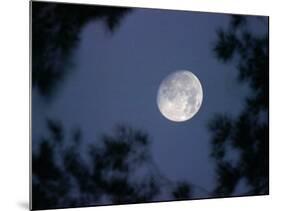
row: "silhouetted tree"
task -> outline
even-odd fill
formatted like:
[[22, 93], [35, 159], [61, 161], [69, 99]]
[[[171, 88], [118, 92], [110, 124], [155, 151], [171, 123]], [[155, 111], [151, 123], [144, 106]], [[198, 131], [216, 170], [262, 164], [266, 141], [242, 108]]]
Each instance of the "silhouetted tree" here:
[[[233, 15], [228, 29], [224, 30], [220, 29], [218, 32], [218, 39], [215, 46], [214, 51], [218, 59], [225, 63], [233, 61], [237, 65], [238, 75], [238, 81], [241, 83], [247, 83], [251, 89], [251, 93], [245, 100], [245, 106], [241, 113], [235, 118], [225, 114], [217, 114], [209, 123], [208, 127], [211, 133], [212, 148], [211, 155], [214, 159], [216, 163], [217, 184], [215, 189], [213, 195], [218, 196], [227, 196], [236, 195], [235, 191], [240, 181], [245, 180], [244, 193], [239, 193], [239, 195], [268, 194], [269, 190], [269, 128], [268, 124], [269, 100], [269, 58], [268, 31], [262, 34], [252, 33], [249, 26], [249, 21], [246, 16]], [[256, 21], [262, 21], [266, 20], [266, 22], [259, 22], [262, 24], [267, 23], [267, 18], [264, 17]]]
[[[117, 204], [147, 202], [169, 199], [188, 199], [191, 195], [191, 189], [188, 183], [184, 182], [179, 182], [173, 183], [161, 174], [153, 160], [150, 150], [150, 143], [148, 135], [140, 130], [135, 130], [129, 127], [121, 125], [117, 127], [112, 135], [103, 135], [93, 144], [85, 144], [80, 129], [74, 131], [70, 138], [66, 138], [65, 132], [60, 122], [52, 120], [47, 120], [48, 136], [42, 138], [38, 149], [34, 148], [32, 160], [32, 209], [39, 209], [58, 208], [76, 206], [87, 206], [105, 204]], [[163, 196], [163, 192], [168, 193], [168, 196]]]
[[37, 89], [42, 96], [49, 97], [53, 95], [55, 89], [69, 72], [71, 63], [71, 54], [74, 47], [76, 47], [80, 38], [80, 33], [83, 26], [91, 21], [102, 20], [112, 33], [119, 24], [124, 15], [130, 11], [130, 9], [117, 7], [84, 5], [75, 4], [40, 2], [32, 2], [32, 87]]
[[173, 191], [172, 193], [175, 199], [187, 199], [191, 197], [191, 185], [185, 182], [179, 182], [176, 187]]

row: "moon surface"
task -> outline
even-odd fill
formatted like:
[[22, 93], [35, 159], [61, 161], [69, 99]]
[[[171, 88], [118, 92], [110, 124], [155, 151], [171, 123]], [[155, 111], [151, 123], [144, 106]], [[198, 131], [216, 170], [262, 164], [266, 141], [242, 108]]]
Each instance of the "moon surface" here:
[[179, 70], [181, 71], [176, 71], [167, 76], [161, 83], [158, 90], [157, 97], [157, 104], [159, 109], [163, 116], [172, 121], [178, 122], [182, 122], [191, 119], [199, 110], [201, 106], [203, 99], [203, 92], [201, 84], [199, 80], [192, 72], [185, 70]]

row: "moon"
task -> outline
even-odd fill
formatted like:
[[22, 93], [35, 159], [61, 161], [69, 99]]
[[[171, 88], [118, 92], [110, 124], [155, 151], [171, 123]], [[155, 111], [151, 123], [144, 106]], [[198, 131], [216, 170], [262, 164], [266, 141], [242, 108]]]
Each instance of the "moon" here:
[[172, 73], [167, 76], [161, 83], [158, 90], [157, 97], [157, 104], [159, 109], [163, 116], [172, 121], [178, 122], [182, 122], [191, 119], [199, 110], [202, 104], [203, 98], [203, 92], [201, 84], [199, 80], [192, 72], [185, 70], [180, 70]]

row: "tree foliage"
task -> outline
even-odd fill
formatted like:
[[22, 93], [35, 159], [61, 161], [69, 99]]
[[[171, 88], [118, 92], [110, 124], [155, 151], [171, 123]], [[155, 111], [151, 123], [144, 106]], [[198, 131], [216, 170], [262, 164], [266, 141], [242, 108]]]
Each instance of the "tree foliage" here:
[[[226, 114], [218, 114], [209, 122], [208, 127], [211, 133], [212, 148], [211, 155], [215, 161], [216, 165], [217, 184], [213, 194], [216, 196], [230, 196], [234, 194], [240, 180], [246, 181], [245, 192], [241, 195], [262, 194], [268, 194], [269, 188], [269, 127], [268, 123], [269, 101], [269, 56], [268, 31], [262, 34], [258, 34], [251, 31], [249, 25], [249, 21], [245, 16], [233, 15], [228, 29], [220, 29], [218, 32], [218, 39], [214, 48], [214, 51], [218, 59], [225, 63], [232, 62], [237, 65], [238, 75], [238, 81], [241, 83], [247, 83], [251, 90], [251, 94], [245, 98], [245, 107], [237, 117], [233, 118]], [[234, 159], [234, 152], [238, 154], [238, 158]]]
[[106, 6], [95, 6], [74, 4], [39, 2], [32, 2], [32, 87], [37, 89], [42, 96], [50, 98], [58, 86], [65, 78], [70, 71], [70, 66], [72, 65], [71, 54], [79, 42], [81, 29], [82, 30], [83, 26], [91, 21], [101, 20], [112, 33], [117, 28], [123, 18], [131, 9]]
[[187, 182], [178, 182], [174, 183], [164, 178], [154, 162], [150, 152], [150, 141], [148, 135], [140, 130], [136, 130], [124, 125], [117, 126], [112, 134], [108, 135], [104, 134], [95, 142], [91, 144], [86, 144], [79, 129], [75, 130], [69, 139], [66, 136], [62, 125], [59, 121], [47, 120], [48, 136], [41, 138], [38, 150], [34, 149], [32, 160], [32, 209], [42, 209], [57, 208], [79, 206], [88, 206], [106, 204], [118, 204], [148, 202], [161, 199], [161, 195], [165, 191], [169, 192], [168, 198], [173, 199], [189, 199], [192, 190]]

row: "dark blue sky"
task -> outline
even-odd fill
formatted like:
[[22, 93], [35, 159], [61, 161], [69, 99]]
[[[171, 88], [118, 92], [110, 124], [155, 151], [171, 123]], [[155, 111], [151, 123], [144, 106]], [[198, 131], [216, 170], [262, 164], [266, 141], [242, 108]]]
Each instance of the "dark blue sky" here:
[[[206, 125], [208, 121], [214, 114], [225, 112], [236, 116], [243, 107], [243, 98], [249, 92], [248, 88], [236, 82], [236, 71], [234, 66], [223, 64], [216, 59], [212, 50], [216, 37], [216, 30], [220, 27], [228, 27], [230, 15], [160, 10], [135, 9], [122, 20], [120, 25], [114, 33], [110, 33], [101, 21], [88, 23], [81, 32], [81, 40], [73, 55], [73, 70], [51, 103], [45, 103], [34, 89], [33, 96], [33, 141], [45, 132], [45, 117], [51, 117], [61, 120], [69, 131], [75, 127], [81, 127], [85, 139], [89, 142], [97, 140], [99, 135], [103, 133], [110, 133], [116, 124], [123, 123], [148, 132], [152, 141], [152, 154], [160, 170], [168, 177], [174, 180], [185, 180], [210, 190], [214, 187], [214, 167], [209, 157], [210, 149], [210, 140]], [[204, 94], [202, 106], [197, 114], [189, 121], [178, 123], [172, 122], [162, 116], [157, 107], [156, 101], [157, 91], [162, 79], [172, 72], [184, 69], [191, 71], [200, 79]]]

